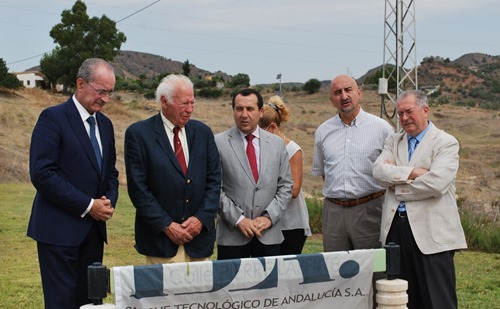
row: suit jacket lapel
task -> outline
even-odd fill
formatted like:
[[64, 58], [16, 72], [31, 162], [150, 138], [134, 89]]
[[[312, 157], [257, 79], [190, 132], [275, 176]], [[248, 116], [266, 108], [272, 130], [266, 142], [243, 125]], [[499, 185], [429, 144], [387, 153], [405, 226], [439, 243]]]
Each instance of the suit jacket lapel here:
[[72, 99], [69, 99], [66, 103], [66, 112], [70, 125], [81, 144], [83, 148], [94, 168], [99, 175], [101, 174], [98, 165], [89, 136], [82, 121], [82, 119]]
[[102, 171], [106, 171], [107, 169], [108, 160], [107, 159], [109, 155], [110, 150], [108, 146], [112, 144], [111, 141], [111, 137], [112, 139], [110, 132], [105, 132], [104, 129], [103, 121], [103, 117], [101, 113], [96, 113], [95, 115], [97, 120], [99, 133], [101, 141], [102, 153]]
[[186, 135], [186, 139], [187, 139], [189, 153], [191, 153], [192, 149], [195, 144], [196, 135], [189, 122], [185, 125], [185, 129], [184, 131]]
[[397, 156], [396, 161], [397, 165], [401, 165], [405, 166], [409, 164], [408, 155], [408, 140], [407, 133], [403, 133], [405, 134], [400, 134], [399, 139], [397, 143]]
[[270, 137], [267, 133], [266, 131], [264, 134], [264, 130], [260, 130], [260, 154], [261, 152], [260, 159], [260, 164], [259, 177], [258, 184], [262, 179], [260, 171], [264, 171], [267, 170], [267, 167], [272, 157], [268, 156], [264, 156], [262, 155], [263, 153], [267, 154], [271, 153], [271, 151], [267, 149], [271, 147], [270, 141]]
[[228, 142], [234, 153], [237, 159], [240, 163], [245, 173], [249, 179], [253, 182], [254, 180], [245, 150], [244, 145], [239, 132], [235, 126], [230, 132]]
[[423, 137], [422, 139], [417, 145], [412, 156], [412, 162], [418, 162], [422, 159], [419, 158], [420, 154], [426, 153], [425, 150], [430, 145], [432, 145], [432, 142], [429, 142], [436, 138], [438, 131], [438, 129], [433, 125], [432, 125]]

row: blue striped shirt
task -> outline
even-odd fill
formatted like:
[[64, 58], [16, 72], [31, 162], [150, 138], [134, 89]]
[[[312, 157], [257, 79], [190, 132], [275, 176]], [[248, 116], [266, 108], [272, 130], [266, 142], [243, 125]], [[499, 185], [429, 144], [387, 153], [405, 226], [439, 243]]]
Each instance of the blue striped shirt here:
[[323, 193], [325, 197], [345, 199], [359, 198], [384, 189], [372, 176], [372, 168], [374, 162], [383, 150], [385, 139], [394, 132], [392, 126], [385, 120], [365, 112], [361, 109], [359, 113], [350, 126], [343, 123], [338, 114], [321, 124], [315, 132], [315, 138], [313, 164], [311, 175], [316, 176], [324, 176]]

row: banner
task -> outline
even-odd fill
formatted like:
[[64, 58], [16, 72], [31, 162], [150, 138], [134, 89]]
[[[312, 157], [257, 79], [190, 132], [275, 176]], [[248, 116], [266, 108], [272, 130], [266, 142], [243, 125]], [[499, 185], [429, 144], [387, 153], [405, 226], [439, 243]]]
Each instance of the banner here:
[[165, 264], [137, 266], [113, 267], [115, 301], [118, 309], [211, 309], [298, 308], [347, 308], [351, 309], [372, 307], [373, 250], [356, 250], [350, 251], [228, 260], [186, 263]]

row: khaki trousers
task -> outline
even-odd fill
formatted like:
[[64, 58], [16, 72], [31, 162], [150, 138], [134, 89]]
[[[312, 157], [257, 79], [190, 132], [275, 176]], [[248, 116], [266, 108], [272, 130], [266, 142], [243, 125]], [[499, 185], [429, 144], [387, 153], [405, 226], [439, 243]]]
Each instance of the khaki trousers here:
[[209, 261], [211, 257], [201, 258], [191, 258], [186, 252], [183, 245], [180, 245], [178, 249], [177, 254], [173, 257], [166, 258], [164, 257], [158, 257], [146, 256], [146, 264], [164, 264], [173, 263], [188, 262]]

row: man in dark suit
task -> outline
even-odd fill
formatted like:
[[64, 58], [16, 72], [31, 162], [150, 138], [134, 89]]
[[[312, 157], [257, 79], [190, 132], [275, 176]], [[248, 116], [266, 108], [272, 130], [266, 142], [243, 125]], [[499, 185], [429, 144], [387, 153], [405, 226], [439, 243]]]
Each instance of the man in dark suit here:
[[293, 184], [287, 151], [283, 139], [257, 127], [263, 112], [263, 100], [259, 92], [253, 89], [243, 89], [234, 96], [232, 104], [234, 118], [236, 126], [226, 131], [216, 135], [215, 139], [221, 156], [223, 175], [223, 181], [220, 207], [218, 213], [217, 247], [218, 251], [218, 259], [228, 259], [280, 255], [280, 243], [284, 240], [280, 220], [292, 196], [292, 190]]
[[100, 112], [109, 99], [115, 85], [115, 76], [112, 67], [102, 59], [91, 58], [84, 61], [79, 70], [76, 82], [76, 93], [63, 104], [47, 108], [41, 113], [33, 131], [30, 149], [30, 178], [37, 191], [33, 205], [27, 235], [37, 241], [38, 255], [46, 308], [74, 309], [91, 302], [88, 297], [87, 267], [95, 262], [102, 262], [104, 244], [107, 240], [106, 229], [106, 221], [112, 217], [118, 196], [118, 172], [115, 167], [116, 158], [114, 132], [111, 121]]
[[125, 132], [125, 160], [127, 176], [128, 193], [133, 204], [136, 208], [135, 229], [136, 250], [146, 256], [146, 262], [150, 264], [161, 264], [177, 262], [208, 260], [213, 252], [215, 237], [215, 218], [220, 195], [221, 171], [219, 155], [211, 128], [199, 121], [190, 119], [195, 100], [192, 82], [186, 76], [173, 74], [165, 77], [157, 88], [156, 99], [161, 105], [161, 112], [150, 118], [131, 125]]

